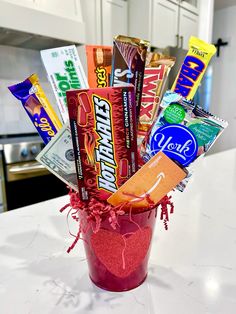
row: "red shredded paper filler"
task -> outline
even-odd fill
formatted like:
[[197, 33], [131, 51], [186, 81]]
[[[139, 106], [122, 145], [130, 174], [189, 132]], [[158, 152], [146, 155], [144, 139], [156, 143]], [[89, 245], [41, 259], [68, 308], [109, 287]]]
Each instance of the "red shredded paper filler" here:
[[[122, 209], [126, 204], [119, 205], [115, 207], [111, 205], [104, 201], [99, 201], [93, 198], [87, 203], [82, 202], [79, 198], [78, 193], [70, 190], [69, 194], [70, 198], [70, 203], [67, 204], [60, 209], [60, 212], [62, 212], [66, 209], [68, 209], [67, 218], [67, 224], [69, 216], [74, 220], [80, 224], [76, 236], [69, 231], [70, 234], [75, 237], [73, 242], [67, 251], [69, 253], [75, 246], [79, 239], [81, 239], [81, 231], [86, 232], [88, 228], [92, 228], [93, 233], [96, 234], [100, 231], [100, 236], [104, 230], [100, 229], [101, 220], [104, 215], [109, 215], [109, 221], [112, 228], [115, 229], [118, 224], [117, 216], [125, 214], [125, 211]], [[163, 220], [164, 226], [166, 230], [168, 229], [169, 213], [173, 215], [174, 209], [174, 205], [171, 200], [172, 196], [164, 196], [158, 204], [154, 205], [148, 194], [146, 197], [150, 205], [150, 209], [156, 210], [160, 208], [161, 209], [160, 220]], [[123, 248], [128, 246], [127, 252], [129, 252], [130, 243], [136, 238], [134, 237], [140, 236], [141, 232], [141, 228], [138, 228], [137, 235], [132, 237], [132, 236], [128, 238], [128, 245], [127, 243], [127, 239], [125, 239], [123, 234], [122, 245]], [[83, 211], [86, 212], [87, 221], [82, 221], [79, 217], [79, 211]], [[129, 211], [131, 223], [132, 221], [132, 207]], [[117, 251], [119, 246], [120, 241], [118, 241], [117, 246]], [[98, 253], [100, 251], [95, 244]], [[120, 264], [116, 270], [120, 269]], [[130, 260], [127, 256], [126, 261]], [[128, 270], [131, 267], [127, 266]], [[143, 243], [144, 249], [146, 247]], [[135, 241], [140, 242], [136, 239]], [[144, 239], [147, 237], [145, 235]], [[124, 256], [124, 252], [122, 256]], [[69, 223], [68, 226], [69, 229]]]

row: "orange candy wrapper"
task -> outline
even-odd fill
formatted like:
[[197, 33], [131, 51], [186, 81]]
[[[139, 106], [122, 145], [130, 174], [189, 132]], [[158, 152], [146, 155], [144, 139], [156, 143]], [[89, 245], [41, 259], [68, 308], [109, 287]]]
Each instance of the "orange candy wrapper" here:
[[110, 76], [111, 72], [112, 56], [112, 47], [110, 46], [97, 46], [87, 45], [86, 48], [87, 61], [88, 75], [88, 79], [89, 87], [92, 88], [102, 87], [106, 87], [110, 86]]

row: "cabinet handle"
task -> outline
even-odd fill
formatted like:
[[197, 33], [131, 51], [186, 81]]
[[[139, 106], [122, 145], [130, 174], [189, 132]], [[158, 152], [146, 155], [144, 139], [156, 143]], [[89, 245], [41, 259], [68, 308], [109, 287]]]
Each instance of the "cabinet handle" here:
[[180, 35], [176, 34], [176, 48], [180, 47], [179, 46], [179, 36]]
[[180, 36], [180, 45], [182, 49], [183, 47], [183, 36]]

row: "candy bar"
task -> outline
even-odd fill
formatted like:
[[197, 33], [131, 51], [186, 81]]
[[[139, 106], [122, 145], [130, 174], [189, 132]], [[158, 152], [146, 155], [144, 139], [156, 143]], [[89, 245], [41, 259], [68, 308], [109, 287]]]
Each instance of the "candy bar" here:
[[162, 151], [169, 157], [185, 167], [192, 163], [195, 159], [208, 151], [217, 138], [227, 126], [227, 122], [222, 120], [207, 112], [192, 102], [187, 100], [180, 95], [167, 90], [162, 101], [159, 115], [152, 128], [149, 137], [146, 148], [146, 154], [144, 158], [148, 159], [156, 154], [157, 152]]
[[146, 65], [145, 67], [143, 85], [141, 105], [139, 117], [138, 132], [138, 141], [142, 143], [142, 141], [149, 130], [157, 115], [158, 110], [161, 99], [164, 91], [165, 83], [167, 79], [169, 72], [171, 68], [175, 62], [175, 58], [158, 54], [159, 53], [147, 53]]
[[128, 178], [129, 173], [128, 172], [129, 167], [128, 160], [126, 159], [121, 159], [120, 162], [120, 177], [123, 178]]
[[93, 46], [87, 45], [86, 48], [87, 61], [88, 75], [88, 80], [89, 86], [90, 88], [103, 87], [108, 87], [110, 84], [111, 67], [112, 61], [112, 47], [108, 46]]
[[11, 92], [16, 98], [20, 100], [23, 106], [45, 144], [47, 144], [62, 126], [62, 125], [56, 114], [54, 110], [50, 104], [41, 86], [40, 86], [38, 77], [35, 73], [28, 78], [24, 81], [18, 84], [8, 87]]
[[113, 52], [112, 67], [111, 82], [111, 86], [115, 86], [126, 85], [132, 83], [135, 87], [135, 92], [136, 114], [138, 118], [141, 102], [143, 80], [147, 48], [150, 42], [134, 38], [122, 36], [117, 36], [114, 40]]
[[87, 88], [88, 86], [87, 80], [75, 45], [50, 49], [41, 51], [41, 57], [48, 75], [48, 78], [50, 82], [55, 95], [60, 112], [63, 122], [66, 122], [68, 119], [68, 112], [66, 98], [66, 91], [72, 89]]
[[105, 200], [114, 192], [130, 177], [137, 171], [137, 150], [135, 105], [134, 88], [131, 84], [130, 86], [101, 88], [82, 90], [72, 90], [67, 92], [67, 98], [75, 156], [78, 179], [78, 183], [80, 198], [84, 201], [89, 200], [93, 197], [99, 200]]
[[78, 107], [77, 120], [77, 124], [82, 127], [86, 126], [88, 122], [88, 117], [91, 112], [91, 104], [87, 93], [86, 92], [82, 92], [78, 94], [78, 101], [79, 99]]
[[189, 50], [185, 58], [182, 66], [172, 87], [172, 91], [178, 93], [187, 99], [193, 99], [194, 96], [203, 76], [205, 72], [211, 57], [215, 54], [216, 50], [215, 46], [207, 43], [191, 35], [189, 42]]

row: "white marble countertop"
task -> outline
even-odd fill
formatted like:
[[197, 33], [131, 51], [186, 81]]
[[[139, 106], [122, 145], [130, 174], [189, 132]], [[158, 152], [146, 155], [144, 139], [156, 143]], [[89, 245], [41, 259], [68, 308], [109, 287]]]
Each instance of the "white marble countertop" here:
[[74, 239], [69, 235], [66, 220], [66, 213], [60, 214], [59, 210], [68, 200], [67, 196], [23, 208], [0, 215], [0, 313], [5, 314], [62, 314], [66, 313], [89, 314], [124, 314], [128, 313], [145, 314], [236, 314], [236, 308], [236, 150], [231, 150], [203, 158], [191, 182], [184, 193], [175, 192], [175, 212], [171, 217], [168, 231], [164, 230], [162, 222], [157, 222], [150, 261], [148, 279], [139, 287], [128, 292], [120, 293], [106, 292], [94, 286], [89, 280], [82, 242], [68, 255], [65, 251]]

